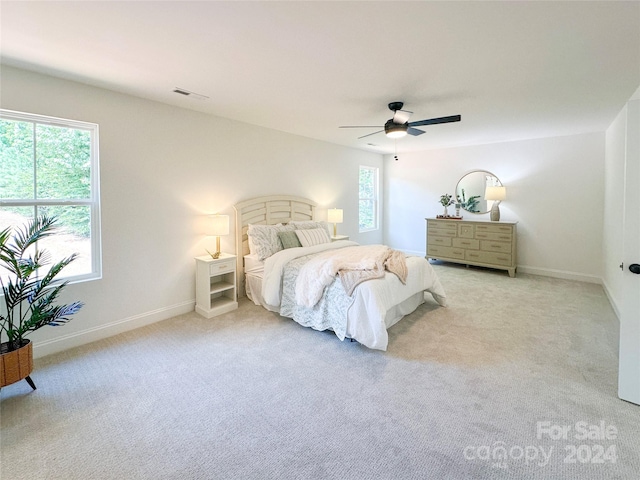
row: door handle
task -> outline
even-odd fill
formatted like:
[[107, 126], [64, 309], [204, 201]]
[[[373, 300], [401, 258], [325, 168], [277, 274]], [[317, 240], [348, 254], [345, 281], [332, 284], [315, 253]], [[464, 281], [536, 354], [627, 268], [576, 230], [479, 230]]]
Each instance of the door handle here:
[[629, 269], [632, 273], [636, 274], [640, 274], [640, 265], [635, 263], [630, 265], [629, 264]]

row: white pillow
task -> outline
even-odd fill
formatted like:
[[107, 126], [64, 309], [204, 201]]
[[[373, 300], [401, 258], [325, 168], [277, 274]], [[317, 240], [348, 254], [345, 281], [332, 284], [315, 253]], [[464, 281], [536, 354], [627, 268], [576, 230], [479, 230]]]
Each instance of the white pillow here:
[[303, 247], [307, 247], [326, 243], [330, 243], [330, 239], [326, 229], [324, 228], [317, 228], [313, 229], [294, 230], [300, 242]]
[[292, 227], [285, 226], [281, 224], [273, 225], [265, 225], [249, 224], [247, 232], [249, 243], [250, 253], [257, 255], [260, 260], [264, 260], [282, 249], [282, 245], [278, 238], [277, 233], [281, 231], [292, 230]]
[[324, 228], [330, 235], [329, 224], [325, 221], [291, 221], [288, 225], [292, 226], [296, 230], [315, 229], [320, 228]]

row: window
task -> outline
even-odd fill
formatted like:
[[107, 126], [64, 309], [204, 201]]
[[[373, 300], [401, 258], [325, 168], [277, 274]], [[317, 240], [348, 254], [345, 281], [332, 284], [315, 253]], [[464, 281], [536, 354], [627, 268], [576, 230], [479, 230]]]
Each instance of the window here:
[[378, 167], [360, 166], [359, 175], [359, 231], [364, 232], [378, 229]]
[[49, 250], [51, 264], [76, 252], [79, 257], [61, 272], [61, 278], [75, 281], [101, 277], [98, 143], [98, 125], [5, 110], [0, 110], [0, 230], [22, 225], [39, 215], [55, 216], [58, 220], [56, 234], [42, 241], [39, 247]]

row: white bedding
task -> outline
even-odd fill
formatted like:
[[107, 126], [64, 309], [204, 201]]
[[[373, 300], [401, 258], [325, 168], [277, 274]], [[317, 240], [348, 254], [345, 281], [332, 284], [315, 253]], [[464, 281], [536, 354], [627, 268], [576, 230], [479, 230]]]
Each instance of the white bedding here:
[[[423, 257], [406, 257], [408, 272], [405, 286], [394, 274], [386, 272], [384, 279], [371, 280], [358, 285], [353, 294], [353, 301], [346, 311], [346, 337], [351, 338], [372, 349], [386, 350], [388, 342], [387, 329], [424, 302], [424, 291], [430, 292], [435, 300], [442, 306], [446, 305], [445, 293], [431, 265]], [[358, 244], [351, 241], [340, 241], [309, 247], [284, 249], [265, 259], [263, 274], [254, 269], [254, 273], [247, 272], [247, 291], [255, 304], [261, 304], [269, 310], [279, 312], [282, 295], [283, 276], [287, 263], [297, 258], [311, 254]], [[259, 296], [257, 289], [261, 282]]]

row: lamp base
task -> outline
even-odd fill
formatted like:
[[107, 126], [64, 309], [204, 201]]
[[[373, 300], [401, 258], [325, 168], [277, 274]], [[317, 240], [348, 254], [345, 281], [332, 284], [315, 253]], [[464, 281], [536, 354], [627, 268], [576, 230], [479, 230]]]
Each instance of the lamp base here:
[[490, 220], [493, 221], [499, 221], [500, 217], [499, 202], [494, 202], [490, 212]]
[[206, 250], [211, 256], [213, 259], [217, 259], [219, 258], [221, 253], [220, 242], [220, 238], [218, 235], [216, 238], [216, 252], [212, 253], [208, 250]]

